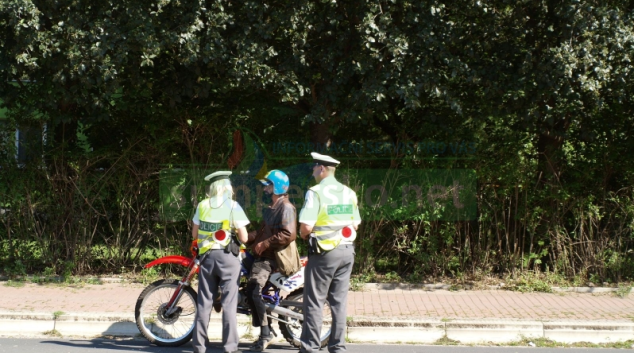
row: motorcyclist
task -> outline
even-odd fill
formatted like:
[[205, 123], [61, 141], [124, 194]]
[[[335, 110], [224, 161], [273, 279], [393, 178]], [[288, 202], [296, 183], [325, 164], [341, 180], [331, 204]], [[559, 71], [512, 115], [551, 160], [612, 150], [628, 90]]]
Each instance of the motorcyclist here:
[[296, 239], [297, 230], [296, 215], [296, 209], [288, 198], [289, 178], [285, 173], [279, 170], [270, 170], [261, 181], [264, 186], [264, 192], [272, 196], [271, 204], [263, 210], [263, 226], [256, 232], [251, 232], [246, 245], [251, 247], [255, 258], [247, 285], [247, 300], [252, 312], [252, 326], [261, 328], [259, 337], [250, 348], [251, 351], [264, 351], [274, 338], [273, 331], [267, 318], [266, 307], [262, 299], [262, 291], [271, 273], [275, 271], [278, 266], [276, 262], [275, 252], [284, 248]]

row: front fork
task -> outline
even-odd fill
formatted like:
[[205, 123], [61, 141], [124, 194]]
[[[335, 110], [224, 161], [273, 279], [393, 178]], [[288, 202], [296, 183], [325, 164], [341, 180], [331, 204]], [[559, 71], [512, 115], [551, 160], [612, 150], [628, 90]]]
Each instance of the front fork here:
[[178, 309], [177, 305], [183, 292], [183, 288], [190, 285], [191, 280], [197, 272], [197, 271], [200, 266], [200, 261], [198, 258], [194, 258], [190, 263], [187, 274], [180, 280], [178, 285], [172, 296], [168, 302], [165, 307], [165, 316], [169, 316], [175, 313]]

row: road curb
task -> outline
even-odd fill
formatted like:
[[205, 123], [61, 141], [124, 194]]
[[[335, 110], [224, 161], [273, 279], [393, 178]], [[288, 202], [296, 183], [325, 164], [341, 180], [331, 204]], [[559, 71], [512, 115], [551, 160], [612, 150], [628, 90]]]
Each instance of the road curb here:
[[371, 321], [366, 318], [354, 318], [348, 322], [348, 338], [354, 342], [395, 343], [409, 343], [432, 344], [440, 339], [445, 338], [465, 344], [475, 344], [502, 343], [516, 341], [526, 338], [544, 338], [563, 343], [589, 342], [593, 344], [632, 340], [634, 339], [634, 323], [622, 321], [555, 321], [479, 319], [457, 320], [397, 320]]
[[[441, 339], [445, 338], [465, 344], [500, 343], [515, 341], [525, 338], [545, 338], [560, 342], [571, 343], [580, 342], [601, 343], [634, 340], [634, 322], [616, 321], [553, 321], [477, 319], [465, 320], [444, 320], [437, 319], [415, 320], [398, 320], [361, 317], [353, 317], [348, 320], [347, 334], [349, 341], [357, 343], [395, 343], [432, 344]], [[66, 337], [84, 337], [123, 336], [138, 337], [140, 333], [134, 321], [134, 315], [110, 313], [72, 313], [55, 315], [47, 313], [20, 313], [0, 312], [0, 334], [4, 336], [23, 336], [37, 337], [56, 334]], [[221, 314], [212, 313], [209, 329], [210, 339], [221, 339]], [[239, 314], [238, 319], [240, 336], [250, 340], [252, 330], [249, 317]]]
[[544, 323], [544, 337], [555, 341], [569, 343], [582, 341], [596, 343], [604, 343], [630, 340], [634, 339], [634, 322], [592, 322], [582, 323], [571, 321], [550, 321]]
[[[72, 337], [85, 337], [90, 338], [108, 336], [127, 336], [132, 337], [139, 336], [140, 332], [136, 325], [134, 314], [100, 313], [65, 313], [57, 315], [46, 313], [16, 313], [0, 312], [0, 336], [38, 337], [52, 335], [58, 335]], [[212, 313], [209, 326], [209, 339], [221, 339], [222, 325], [222, 314]], [[238, 329], [240, 336], [248, 335], [251, 329], [249, 316], [239, 315], [238, 320]]]
[[446, 333], [445, 322], [433, 319], [427, 320], [377, 320], [376, 318], [354, 317], [347, 324], [348, 341], [357, 342], [415, 343], [432, 343], [444, 337]]
[[500, 343], [516, 341], [523, 337], [530, 338], [535, 338], [542, 337], [544, 333], [543, 323], [539, 321], [499, 320], [486, 319], [488, 320], [453, 320], [445, 322], [446, 336], [449, 339], [465, 343], [476, 343], [485, 342]]

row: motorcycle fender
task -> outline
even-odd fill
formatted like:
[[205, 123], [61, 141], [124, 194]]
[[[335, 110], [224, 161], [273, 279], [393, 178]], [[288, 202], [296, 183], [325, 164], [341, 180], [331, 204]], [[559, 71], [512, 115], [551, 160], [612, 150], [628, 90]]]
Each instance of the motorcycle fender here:
[[269, 279], [271, 283], [282, 290], [290, 293], [296, 289], [302, 287], [304, 284], [304, 266], [299, 271], [292, 275], [288, 277], [284, 276], [278, 272], [272, 274]]
[[172, 256], [167, 256], [159, 258], [145, 265], [144, 268], [150, 268], [157, 265], [164, 264], [179, 264], [185, 267], [189, 266], [192, 260], [192, 258], [188, 258], [183, 256], [175, 255], [170, 255]]

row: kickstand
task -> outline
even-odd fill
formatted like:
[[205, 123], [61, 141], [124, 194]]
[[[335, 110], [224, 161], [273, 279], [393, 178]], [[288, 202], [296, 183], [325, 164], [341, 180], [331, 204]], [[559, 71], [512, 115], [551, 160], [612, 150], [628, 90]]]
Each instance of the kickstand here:
[[272, 325], [269, 325], [270, 332], [276, 337], [278, 336], [277, 332], [274, 329]]

